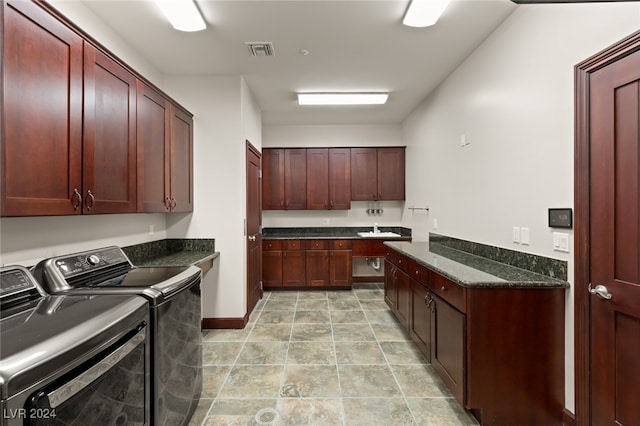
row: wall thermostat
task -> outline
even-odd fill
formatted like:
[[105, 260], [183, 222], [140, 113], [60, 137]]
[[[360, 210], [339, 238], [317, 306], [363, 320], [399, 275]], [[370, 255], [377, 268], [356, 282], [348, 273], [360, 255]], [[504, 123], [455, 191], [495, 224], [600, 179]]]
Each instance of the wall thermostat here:
[[572, 228], [572, 208], [548, 208], [548, 226], [554, 228]]

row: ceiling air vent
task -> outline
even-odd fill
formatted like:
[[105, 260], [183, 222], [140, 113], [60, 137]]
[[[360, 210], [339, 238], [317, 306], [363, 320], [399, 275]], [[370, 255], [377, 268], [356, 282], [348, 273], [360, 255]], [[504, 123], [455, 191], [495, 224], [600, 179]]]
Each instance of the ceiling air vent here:
[[274, 56], [274, 50], [272, 42], [245, 42], [249, 49], [252, 55], [257, 57], [268, 56]]

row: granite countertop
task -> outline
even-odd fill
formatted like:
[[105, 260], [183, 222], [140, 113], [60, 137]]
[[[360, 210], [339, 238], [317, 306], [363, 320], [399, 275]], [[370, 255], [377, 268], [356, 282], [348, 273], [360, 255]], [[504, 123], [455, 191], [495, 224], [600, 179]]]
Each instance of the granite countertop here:
[[512, 266], [432, 242], [385, 242], [385, 244], [431, 270], [440, 274], [464, 287], [470, 288], [493, 287], [568, 288], [569, 284], [565, 281], [555, 278]]
[[165, 267], [197, 265], [215, 259], [221, 254], [215, 251], [215, 240], [211, 239], [165, 239], [121, 248], [135, 266], [148, 267]]
[[357, 232], [369, 232], [373, 230], [373, 227], [311, 227], [289, 228], [263, 228], [262, 240], [295, 239], [358, 239], [362, 240], [377, 239], [395, 241], [411, 240], [411, 229], [400, 227], [379, 226], [380, 232], [394, 232], [400, 234], [400, 237], [360, 237]]

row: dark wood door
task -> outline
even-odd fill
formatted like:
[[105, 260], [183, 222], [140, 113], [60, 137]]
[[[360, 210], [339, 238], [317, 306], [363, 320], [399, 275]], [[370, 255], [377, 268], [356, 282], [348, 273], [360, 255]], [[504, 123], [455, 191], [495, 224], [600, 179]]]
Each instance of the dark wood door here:
[[409, 315], [411, 303], [410, 302], [410, 284], [412, 280], [411, 277], [401, 270], [398, 269], [396, 276], [397, 293], [396, 310], [396, 316], [405, 329], [408, 329], [409, 321]]
[[282, 264], [283, 274], [283, 286], [293, 286], [297, 287], [306, 285], [306, 255], [304, 250], [285, 250], [283, 253], [283, 260]]
[[351, 200], [356, 201], [361, 201], [376, 200], [378, 192], [377, 183], [377, 148], [351, 148]]
[[325, 148], [310, 148], [306, 150], [307, 163], [306, 168], [306, 180], [307, 186], [306, 191], [306, 195], [307, 210], [325, 210], [330, 208], [329, 181], [329, 149]]
[[640, 391], [640, 277], [640, 51], [640, 40], [634, 52], [591, 74], [590, 81], [590, 205], [589, 210], [590, 218], [589, 238], [591, 250], [589, 258], [591, 275], [589, 281], [592, 293], [590, 300], [591, 343], [591, 382], [592, 424], [639, 425], [640, 421], [637, 396]]
[[410, 284], [411, 298], [411, 302], [409, 326], [409, 332], [411, 337], [428, 361], [431, 362], [431, 341], [432, 315], [432, 298], [426, 288], [416, 281], [412, 279]]
[[392, 311], [395, 312], [396, 308], [397, 296], [397, 288], [396, 279], [398, 273], [398, 269], [392, 264], [389, 261], [385, 260], [384, 265], [384, 272], [385, 276], [384, 281], [384, 297], [385, 301]]
[[137, 207], [138, 212], [165, 212], [170, 210], [170, 146], [169, 142], [170, 136], [170, 104], [165, 97], [142, 82], [138, 80], [137, 95]]
[[171, 211], [178, 212], [189, 212], [193, 210], [193, 117], [188, 113], [175, 105], [171, 105], [171, 120], [170, 125], [171, 129], [170, 148], [170, 165]]
[[265, 210], [284, 210], [285, 192], [284, 157], [285, 158], [284, 149], [263, 149], [262, 156], [262, 208]]
[[378, 148], [377, 155], [377, 200], [405, 200], [405, 147], [393, 147], [391, 148]]
[[284, 208], [287, 210], [304, 210], [307, 206], [306, 195], [307, 185], [306, 181], [307, 177], [306, 166], [307, 160], [305, 148], [285, 149], [284, 169], [285, 183], [285, 197]]
[[309, 286], [328, 286], [330, 282], [330, 261], [329, 250], [306, 250], [306, 281]]
[[456, 399], [464, 406], [465, 398], [464, 380], [465, 376], [465, 316], [433, 293], [429, 292], [432, 299], [432, 307], [433, 313], [431, 339], [431, 364], [436, 368]]
[[262, 274], [261, 267], [262, 253], [261, 220], [262, 215], [261, 206], [260, 191], [261, 185], [260, 180], [261, 158], [259, 151], [248, 141], [246, 143], [246, 204], [247, 266], [247, 313], [251, 313], [259, 300], [262, 298], [262, 289], [261, 280]]
[[283, 285], [283, 252], [280, 250], [264, 250], [262, 256], [262, 275], [263, 285], [266, 287], [279, 287]]
[[135, 212], [137, 208], [136, 199], [136, 77], [90, 44], [85, 43], [84, 50], [84, 123], [83, 156], [83, 189], [84, 201], [83, 212], [98, 214]]
[[330, 250], [330, 271], [329, 284], [333, 286], [350, 286], [352, 279], [352, 254], [351, 250]]
[[351, 207], [351, 148], [330, 148], [328, 153], [329, 157], [328, 172], [329, 202], [329, 208], [333, 210], [349, 210]]
[[21, 1], [3, 1], [3, 44], [2, 61], [4, 70], [2, 114], [3, 131], [2, 138], [2, 216], [62, 215], [81, 214], [80, 193], [82, 189], [82, 118], [83, 41], [79, 36], [31, 2]]

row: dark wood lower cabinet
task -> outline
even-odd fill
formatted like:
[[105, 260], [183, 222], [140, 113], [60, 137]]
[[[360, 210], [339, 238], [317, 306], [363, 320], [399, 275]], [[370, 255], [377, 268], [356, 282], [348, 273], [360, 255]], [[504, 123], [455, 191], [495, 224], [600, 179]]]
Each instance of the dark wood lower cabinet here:
[[562, 425], [564, 402], [564, 288], [488, 287], [462, 287], [434, 271], [428, 270], [400, 253], [392, 250], [386, 252], [385, 269], [385, 300], [400, 324], [404, 326], [419, 349], [431, 364], [458, 401], [475, 415], [483, 425], [509, 426], [514, 425]]
[[283, 278], [282, 285], [286, 287], [296, 287], [305, 285], [306, 279], [305, 269], [306, 259], [306, 252], [299, 250], [288, 250], [283, 251], [282, 274]]
[[352, 280], [352, 254], [349, 242], [342, 240], [268, 240], [263, 242], [263, 287], [271, 290], [308, 287], [319, 288], [350, 288]]

